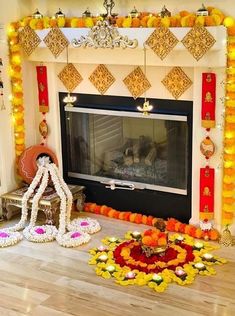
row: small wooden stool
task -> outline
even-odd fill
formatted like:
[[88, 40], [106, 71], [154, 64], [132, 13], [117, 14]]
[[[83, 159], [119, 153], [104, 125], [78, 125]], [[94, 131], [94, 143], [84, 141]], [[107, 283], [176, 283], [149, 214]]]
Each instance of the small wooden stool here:
[[[53, 187], [47, 187], [42, 197], [39, 201], [39, 210], [43, 211], [46, 217], [45, 224], [50, 225], [55, 225], [55, 216], [56, 212], [59, 212], [60, 206], [60, 199]], [[22, 198], [24, 194], [27, 190], [28, 186], [23, 187], [5, 194], [0, 197], [2, 200], [2, 206], [3, 210], [2, 214], [4, 218], [8, 220], [14, 215], [20, 213], [22, 205]], [[84, 202], [85, 200], [85, 196], [83, 192], [85, 187], [76, 185], [68, 185], [69, 188], [73, 196], [73, 201], [76, 201], [77, 210], [82, 212]], [[33, 195], [28, 202], [28, 206], [31, 210], [32, 205]], [[15, 205], [15, 208], [11, 207]]]

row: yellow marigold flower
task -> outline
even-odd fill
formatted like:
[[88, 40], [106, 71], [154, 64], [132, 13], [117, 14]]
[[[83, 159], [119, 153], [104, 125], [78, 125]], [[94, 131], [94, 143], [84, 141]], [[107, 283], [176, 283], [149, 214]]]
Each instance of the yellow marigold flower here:
[[63, 17], [59, 17], [58, 19], [57, 17], [57, 21], [58, 27], [63, 28], [65, 25], [65, 18]]
[[31, 19], [29, 23], [29, 26], [33, 29], [34, 29], [35, 31], [36, 27], [38, 20], [36, 19]]
[[93, 19], [90, 17], [86, 17], [85, 20], [85, 26], [89, 28], [92, 28], [94, 25]]
[[125, 18], [123, 22], [122, 26], [127, 28], [131, 27], [132, 23], [132, 18], [130, 17], [126, 18]]

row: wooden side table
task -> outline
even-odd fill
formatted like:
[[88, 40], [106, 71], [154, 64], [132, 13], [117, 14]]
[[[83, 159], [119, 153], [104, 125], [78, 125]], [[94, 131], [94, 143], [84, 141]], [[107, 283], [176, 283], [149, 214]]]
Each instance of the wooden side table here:
[[[50, 225], [55, 225], [55, 214], [59, 211], [60, 207], [60, 199], [53, 187], [47, 187], [42, 197], [39, 201], [39, 210], [43, 211], [46, 217], [45, 224]], [[14, 214], [20, 213], [22, 205], [22, 198], [25, 192], [27, 191], [28, 187], [27, 186], [20, 188], [5, 194], [0, 197], [2, 200], [3, 218], [9, 220]], [[85, 188], [84, 186], [72, 185], [68, 185], [69, 188], [73, 196], [73, 201], [76, 201], [77, 210], [82, 211], [85, 199], [85, 195], [83, 192]], [[28, 206], [30, 210], [32, 204], [33, 196], [29, 199]], [[16, 208], [12, 208], [13, 205]]]

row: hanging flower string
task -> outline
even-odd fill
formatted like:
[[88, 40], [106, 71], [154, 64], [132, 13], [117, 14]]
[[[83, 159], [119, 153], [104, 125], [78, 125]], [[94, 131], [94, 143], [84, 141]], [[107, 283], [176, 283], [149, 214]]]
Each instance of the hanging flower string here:
[[24, 229], [25, 226], [27, 221], [28, 211], [28, 205], [27, 207], [28, 201], [33, 194], [37, 186], [40, 181], [45, 169], [43, 165], [39, 166], [36, 174], [28, 189], [23, 196], [22, 201], [21, 219], [20, 220], [17, 224], [7, 229], [10, 231], [18, 231]]
[[7, 30], [8, 37], [9, 51], [9, 61], [10, 65], [9, 70], [9, 75], [11, 82], [11, 89], [12, 93], [10, 98], [12, 105], [12, 119], [14, 127], [15, 150], [16, 160], [16, 169], [19, 157], [25, 149], [25, 137], [24, 114], [23, 89], [22, 72], [22, 59], [20, 51], [21, 47], [19, 43], [19, 32], [20, 23], [16, 22], [10, 24]]
[[[70, 220], [72, 204], [72, 194], [59, 173], [57, 166], [55, 164], [49, 163], [49, 157], [43, 157], [38, 159], [38, 170], [35, 177], [32, 182], [27, 191], [23, 196], [22, 211], [20, 222], [12, 227], [8, 228], [6, 232], [0, 232], [0, 246], [4, 247], [16, 243], [16, 237], [18, 242], [23, 237], [20, 235], [13, 235], [12, 231], [20, 230], [25, 227], [27, 218], [28, 210], [27, 203], [39, 184], [37, 191], [32, 200], [32, 208], [30, 222], [23, 232], [25, 238], [33, 242], [46, 242], [54, 240], [55, 238], [60, 245], [66, 247], [75, 247], [88, 242], [91, 237], [87, 232], [93, 233], [99, 230], [100, 226], [96, 220], [90, 219], [81, 219], [81, 225], [71, 225]], [[38, 207], [39, 201], [48, 185], [49, 177], [50, 176], [57, 194], [60, 198], [60, 206], [59, 225], [58, 232], [56, 227], [48, 225], [35, 226], [38, 213]], [[73, 228], [73, 231], [66, 232], [67, 227]], [[87, 222], [87, 226], [83, 224]]]
[[[156, 217], [144, 215], [127, 211], [126, 212], [118, 211], [112, 208], [105, 205], [100, 206], [95, 203], [85, 203], [84, 207], [84, 211], [88, 212], [102, 215], [118, 219], [132, 222], [138, 224], [143, 224], [147, 225], [152, 226], [158, 221], [158, 218]], [[187, 224], [182, 223], [176, 219], [172, 218], [166, 220], [166, 226], [168, 231], [173, 232], [178, 232], [186, 234], [196, 238], [207, 238], [211, 240], [218, 240], [219, 236], [220, 236], [219, 232], [215, 229], [211, 229], [208, 231], [204, 231], [200, 228], [193, 225]]]

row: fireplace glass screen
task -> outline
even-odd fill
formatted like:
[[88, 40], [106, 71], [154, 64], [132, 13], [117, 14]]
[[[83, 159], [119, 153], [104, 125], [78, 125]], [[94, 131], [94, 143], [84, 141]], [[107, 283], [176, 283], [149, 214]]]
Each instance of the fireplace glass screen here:
[[92, 180], [106, 183], [110, 180], [114, 179], [120, 181], [134, 183], [135, 188], [144, 189], [150, 189], [183, 194], [187, 194], [188, 128], [186, 116], [153, 114], [146, 116], [140, 113], [133, 112], [109, 111], [109, 116], [105, 110], [97, 110], [93, 114], [89, 108], [89, 113], [85, 113], [85, 109], [79, 110], [79, 108], [66, 108], [67, 158], [69, 175], [84, 179]]

